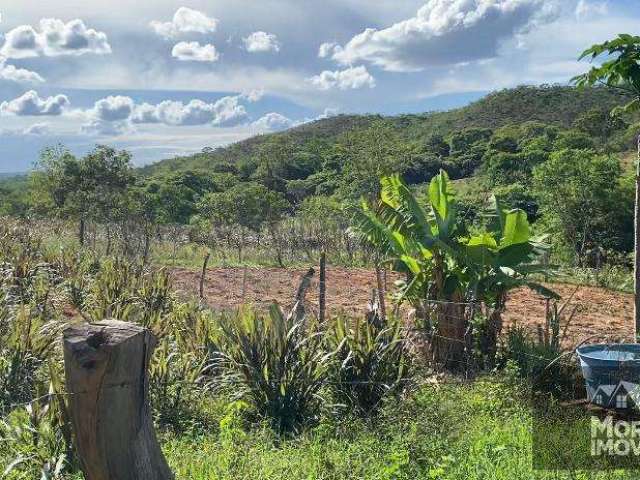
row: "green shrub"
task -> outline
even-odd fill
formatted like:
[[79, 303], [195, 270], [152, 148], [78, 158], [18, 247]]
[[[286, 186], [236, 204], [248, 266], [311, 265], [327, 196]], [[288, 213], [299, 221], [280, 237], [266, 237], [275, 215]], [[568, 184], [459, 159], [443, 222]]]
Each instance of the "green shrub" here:
[[376, 413], [386, 396], [400, 391], [406, 384], [409, 379], [410, 359], [407, 353], [400, 320], [393, 318], [379, 323], [359, 318], [354, 320], [343, 316], [335, 321], [327, 342], [336, 353], [333, 364], [331, 380], [337, 401], [364, 414]]
[[321, 402], [321, 389], [326, 380], [331, 358], [324, 350], [322, 334], [314, 323], [292, 315], [286, 317], [277, 305], [273, 305], [266, 316], [246, 309], [235, 315], [225, 316], [221, 320], [220, 354], [225, 371], [224, 380], [238, 391], [256, 410], [259, 414], [270, 421], [275, 430], [281, 433], [296, 432], [306, 423], [317, 417]]
[[576, 364], [561, 349], [555, 342], [547, 342], [534, 339], [521, 328], [513, 328], [507, 334], [506, 343], [503, 358], [511, 374], [524, 379], [532, 387], [534, 391], [550, 393], [559, 398], [576, 398], [576, 392], [582, 392], [583, 387]]

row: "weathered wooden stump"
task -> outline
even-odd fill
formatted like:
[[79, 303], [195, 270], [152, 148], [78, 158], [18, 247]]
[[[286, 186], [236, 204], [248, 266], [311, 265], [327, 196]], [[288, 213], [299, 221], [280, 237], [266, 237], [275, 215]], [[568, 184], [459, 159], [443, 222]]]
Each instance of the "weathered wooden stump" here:
[[137, 325], [114, 320], [109, 320], [91, 324], [84, 324], [70, 327], [64, 333], [64, 353], [66, 384], [70, 397], [70, 412], [76, 448], [86, 480], [171, 480], [173, 476], [160, 449], [153, 426], [148, 399], [148, 367], [150, 358], [156, 343], [155, 338], [149, 330]]

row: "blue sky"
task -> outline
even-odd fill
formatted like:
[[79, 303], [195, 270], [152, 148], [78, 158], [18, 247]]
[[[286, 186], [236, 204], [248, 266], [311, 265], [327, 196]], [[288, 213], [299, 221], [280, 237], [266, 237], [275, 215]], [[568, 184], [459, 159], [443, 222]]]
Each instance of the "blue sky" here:
[[522, 84], [563, 83], [589, 66], [576, 61], [577, 54], [587, 46], [623, 32], [637, 33], [640, 7], [630, 0], [387, 0], [233, 0], [132, 2], [128, 0], [58, 0], [54, 2], [0, 0], [0, 172], [26, 171], [44, 146], [62, 143], [80, 155], [99, 142], [129, 149], [139, 165], [171, 156], [223, 145], [255, 134], [279, 130], [328, 115], [340, 113], [405, 113], [457, 107], [476, 99], [488, 91]]

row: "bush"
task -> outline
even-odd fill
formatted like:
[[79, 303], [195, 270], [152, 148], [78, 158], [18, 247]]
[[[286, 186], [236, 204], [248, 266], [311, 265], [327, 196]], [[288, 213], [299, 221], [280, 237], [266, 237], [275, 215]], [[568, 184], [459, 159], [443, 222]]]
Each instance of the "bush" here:
[[361, 413], [368, 414], [376, 413], [386, 396], [400, 391], [409, 379], [410, 360], [407, 353], [400, 320], [392, 318], [384, 322], [373, 322], [368, 319], [352, 319], [344, 317], [336, 320], [327, 341], [336, 353], [333, 365], [331, 380], [335, 382], [334, 389], [337, 401]]
[[315, 325], [293, 315], [285, 316], [277, 305], [273, 305], [267, 316], [246, 309], [238, 314], [221, 318], [220, 354], [225, 373], [222, 379], [237, 390], [240, 386], [240, 392], [262, 417], [268, 419], [276, 431], [283, 433], [297, 432], [306, 422], [316, 419], [320, 406], [320, 391], [325, 382], [330, 363], [330, 356], [324, 351], [322, 335]]

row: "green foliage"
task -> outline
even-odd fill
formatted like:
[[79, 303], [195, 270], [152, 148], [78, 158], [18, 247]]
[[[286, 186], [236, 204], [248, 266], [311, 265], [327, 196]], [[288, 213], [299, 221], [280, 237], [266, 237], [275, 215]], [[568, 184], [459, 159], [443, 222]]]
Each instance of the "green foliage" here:
[[130, 154], [125, 151], [118, 151], [106, 146], [98, 146], [82, 159], [78, 159], [62, 147], [48, 148], [43, 151], [32, 177], [34, 191], [39, 195], [39, 208], [53, 208], [58, 215], [69, 215], [73, 217], [105, 221], [117, 219], [126, 207], [127, 199], [125, 194], [134, 181]]
[[505, 349], [503, 353], [503, 358], [507, 363], [507, 370], [511, 370], [514, 375], [523, 379], [536, 391], [548, 392], [554, 394], [558, 398], [575, 398], [577, 388], [582, 388], [582, 384], [577, 367], [558, 345], [545, 342], [540, 339], [532, 339], [529, 333], [521, 328], [512, 328], [507, 332]]
[[202, 218], [211, 220], [214, 224], [230, 226], [237, 225], [253, 231], [259, 231], [264, 224], [271, 224], [279, 220], [289, 207], [287, 202], [282, 195], [260, 184], [250, 182], [239, 184], [223, 192], [208, 193], [197, 206]]
[[381, 121], [373, 123], [367, 130], [348, 132], [338, 148], [342, 169], [339, 191], [341, 196], [346, 199], [355, 200], [363, 196], [370, 197], [376, 197], [379, 190], [379, 183], [377, 179], [392, 172], [403, 171], [405, 167], [414, 154], [414, 145], [402, 143], [398, 133], [388, 122]]
[[393, 261], [395, 268], [409, 275], [410, 280], [402, 292], [401, 299], [407, 298], [414, 301], [435, 300], [473, 299], [487, 300], [494, 295], [492, 286], [508, 289], [518, 285], [534, 268], [530, 261], [545, 248], [541, 242], [531, 237], [526, 213], [521, 210], [504, 211], [497, 202], [487, 231], [471, 234], [468, 227], [457, 217], [455, 201], [447, 175], [442, 172], [430, 182], [427, 209], [422, 207], [408, 188], [398, 176], [383, 177], [381, 199], [375, 206], [363, 204], [363, 210], [356, 215], [357, 228], [364, 238], [375, 246], [386, 260]]
[[528, 219], [530, 223], [534, 221], [538, 218], [538, 212], [539, 206], [537, 200], [531, 192], [529, 188], [525, 187], [522, 183], [515, 182], [508, 185], [501, 186], [494, 189], [494, 194], [497, 200], [507, 209], [519, 209], [525, 211]]
[[100, 266], [90, 284], [86, 285], [86, 299], [80, 312], [87, 320], [96, 321], [113, 318], [125, 321], [137, 322], [145, 326], [153, 328], [158, 326], [163, 318], [170, 312], [174, 299], [168, 272], [161, 270], [146, 270], [140, 265], [133, 264], [125, 260], [118, 258], [114, 259], [106, 259]]
[[10, 216], [20, 218], [25, 218], [28, 214], [29, 207], [28, 186], [29, 184], [27, 176], [12, 176], [7, 178], [0, 178], [0, 216]]
[[559, 134], [554, 143], [554, 149], [557, 150], [571, 149], [578, 150], [586, 150], [595, 148], [594, 142], [590, 136], [581, 132], [573, 130], [568, 130]]
[[364, 202], [355, 219], [357, 232], [377, 250], [384, 262], [391, 263], [394, 269], [406, 275], [406, 282], [402, 282], [396, 301], [409, 301], [416, 309], [420, 319], [433, 336], [431, 347], [436, 360], [450, 366], [462, 362], [463, 346], [468, 342], [466, 305], [481, 302], [492, 310], [482, 334], [483, 353], [491, 359], [495, 354], [495, 347], [502, 325], [500, 315], [510, 289], [525, 285], [551, 296], [555, 295], [539, 284], [527, 280], [528, 275], [546, 270], [545, 266], [535, 261], [548, 249], [541, 239], [532, 237], [526, 213], [521, 210], [504, 211], [496, 200], [484, 231], [473, 232], [457, 214], [456, 204], [447, 175], [442, 172], [431, 180], [426, 210], [397, 175], [381, 178], [382, 190], [379, 202], [372, 206]]
[[598, 154], [591, 150], [562, 150], [551, 154], [549, 160], [534, 169], [533, 181], [534, 192], [539, 202], [545, 220], [553, 231], [561, 234], [559, 238], [581, 262], [589, 250], [598, 247], [630, 250], [631, 216], [633, 197], [621, 181], [621, 167], [617, 158]]
[[611, 116], [609, 112], [604, 111], [600, 109], [593, 109], [580, 116], [574, 121], [573, 126], [576, 129], [583, 132], [593, 138], [597, 138], [608, 139], [611, 135], [620, 130], [624, 130], [628, 125], [623, 119], [618, 116]]
[[640, 37], [627, 34], [620, 34], [617, 38], [598, 44], [593, 45], [582, 53], [579, 59], [589, 58], [592, 60], [606, 54], [607, 58], [601, 65], [591, 68], [587, 73], [574, 77], [573, 81], [580, 87], [602, 84], [612, 89], [616, 89], [630, 94], [633, 98], [623, 106], [618, 106], [613, 110], [613, 114], [622, 113], [631, 113], [640, 110]]
[[402, 321], [394, 317], [384, 320], [378, 317], [354, 320], [349, 318], [342, 317], [335, 320], [331, 333], [328, 338], [330, 349], [336, 352], [331, 377], [335, 384], [333, 388], [338, 402], [361, 413], [368, 415], [377, 413], [382, 406], [382, 401], [389, 395], [397, 394], [405, 388], [409, 379], [410, 360], [402, 329]]
[[317, 418], [321, 404], [320, 394], [330, 363], [330, 356], [323, 350], [323, 339], [315, 324], [309, 319], [299, 318], [295, 315], [286, 316], [277, 305], [272, 305], [267, 316], [247, 309], [236, 316], [222, 318], [219, 348], [226, 373], [223, 379], [251, 403], [258, 413], [268, 419], [277, 432], [288, 433], [298, 431], [301, 427]]
[[488, 151], [485, 155], [484, 160], [485, 170], [487, 178], [492, 185], [511, 185], [515, 183], [526, 184], [530, 182], [532, 170], [535, 166], [545, 161], [547, 157], [546, 152], [539, 150], [529, 150], [525, 152], [511, 153], [492, 151]]

